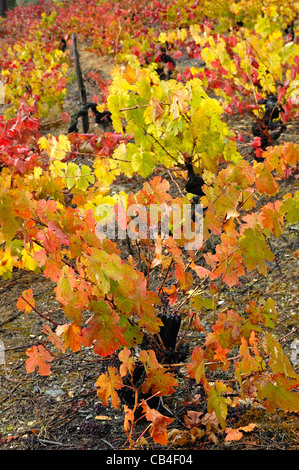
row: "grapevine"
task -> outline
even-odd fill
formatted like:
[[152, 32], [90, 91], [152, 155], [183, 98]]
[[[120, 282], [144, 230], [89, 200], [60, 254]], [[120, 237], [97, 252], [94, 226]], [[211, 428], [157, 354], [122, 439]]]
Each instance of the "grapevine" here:
[[[123, 416], [124, 448], [137, 449], [144, 445], [191, 448], [205, 441], [209, 446], [222, 438], [228, 444], [255, 430], [257, 423], [231, 427], [231, 414], [247, 400], [270, 414], [280, 410], [289, 417], [298, 414], [298, 372], [275, 332], [280, 323], [281, 309], [271, 295], [248, 296], [239, 304], [222, 307], [221, 296], [227, 296], [253, 276], [266, 279], [274, 265], [279, 270], [279, 260], [272, 244], [286, 236], [288, 229], [298, 223], [298, 190], [281, 191], [285, 184], [298, 180], [299, 143], [283, 137], [298, 124], [299, 50], [297, 18], [299, 2], [227, 2], [187, 1], [156, 2], [152, 12], [146, 2], [61, 2], [57, 0], [17, 8], [0, 21], [0, 56], [5, 95], [5, 111], [0, 118], [0, 276], [9, 282], [17, 271], [37, 273], [54, 285], [52, 291], [62, 316], [40, 311], [33, 285], [19, 294], [16, 310], [42, 320], [41, 339], [25, 349], [24, 366], [27, 375], [46, 379], [54, 373], [55, 363], [72, 354], [80, 361], [81, 354], [90, 350], [95, 361], [94, 398], [100, 400], [101, 414], [111, 407]], [[74, 31], [97, 57], [113, 57], [114, 67], [108, 81], [99, 72], [89, 71], [85, 83], [102, 89], [84, 109], [95, 120], [96, 131], [81, 134], [78, 123], [81, 113], [74, 114], [63, 134], [46, 133], [43, 125], [50, 117], [69, 121], [64, 105], [72, 75], [71, 38]], [[196, 389], [204, 406], [186, 409], [182, 429], [177, 429], [175, 401], [181, 387], [186, 390], [191, 383]], [[111, 426], [82, 423], [81, 432], [104, 436]], [[203, 225], [201, 244], [196, 243], [197, 205]], [[135, 181], [140, 185], [128, 191], [117, 188], [120, 181]], [[107, 236], [107, 221], [113, 229], [113, 237]], [[182, 56], [195, 65], [184, 67]], [[190, 224], [185, 232], [186, 206]], [[167, 222], [167, 237], [160, 227]], [[30, 20], [20, 27], [26, 15]]]

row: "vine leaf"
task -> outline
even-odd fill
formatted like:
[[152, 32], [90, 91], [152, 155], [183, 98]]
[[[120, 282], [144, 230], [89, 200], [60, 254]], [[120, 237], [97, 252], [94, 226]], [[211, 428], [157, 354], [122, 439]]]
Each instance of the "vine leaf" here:
[[123, 387], [123, 383], [121, 377], [117, 373], [117, 368], [109, 366], [108, 368], [108, 372], [99, 376], [99, 377], [95, 384], [98, 388], [97, 392], [97, 396], [102, 400], [103, 406], [107, 406], [110, 397], [111, 404], [115, 409], [119, 409], [120, 403], [119, 397], [116, 391]]
[[26, 355], [30, 356], [26, 361], [26, 369], [28, 373], [34, 372], [35, 368], [38, 367], [40, 376], [48, 376], [50, 373], [50, 367], [48, 363], [49, 362], [53, 361], [54, 357], [41, 345], [35, 346], [35, 345], [26, 351]]
[[259, 273], [265, 275], [267, 274], [267, 266], [265, 261], [273, 261], [274, 257], [275, 257], [267, 245], [265, 240], [263, 236], [258, 229], [253, 229], [249, 228], [244, 231], [244, 236], [241, 237], [239, 242], [242, 253], [244, 256], [244, 262], [249, 271], [251, 271], [257, 268]]
[[66, 350], [69, 346], [72, 351], [76, 352], [79, 350], [82, 343], [81, 328], [77, 325], [75, 323], [69, 324], [59, 325], [56, 330], [57, 335], [59, 336], [61, 335], [64, 342], [64, 346]]
[[241, 338], [240, 355], [242, 358], [242, 370], [247, 373], [250, 373], [258, 371], [260, 367], [260, 363], [258, 359], [251, 355], [250, 352], [247, 341], [242, 336]]
[[127, 405], [123, 405], [125, 414], [124, 423], [124, 429], [126, 433], [130, 428], [130, 421], [133, 425], [134, 421], [134, 414], [133, 410], [128, 407]]
[[174, 387], [178, 385], [177, 381], [172, 374], [166, 372], [166, 368], [160, 367], [159, 368], [151, 370], [148, 375], [143, 385], [142, 390], [144, 394], [148, 393], [150, 389], [154, 395], [161, 397], [161, 396], [170, 395], [174, 393]]
[[277, 192], [279, 188], [278, 184], [275, 180], [271, 172], [271, 166], [266, 162], [264, 163], [260, 163], [256, 164], [255, 168], [256, 176], [256, 187], [260, 194], [266, 193], [269, 196], [274, 196]]
[[103, 357], [106, 357], [112, 354], [122, 345], [126, 345], [126, 341], [125, 341], [122, 328], [117, 325], [119, 318], [116, 312], [110, 311], [104, 301], [97, 302], [98, 311], [91, 316], [87, 322], [87, 326], [82, 329], [82, 341], [84, 345], [90, 347], [94, 342], [93, 348], [95, 353]]
[[191, 358], [193, 362], [187, 364], [187, 368], [188, 374], [191, 378], [195, 378], [196, 382], [200, 384], [201, 380], [205, 378], [205, 367], [203, 353], [201, 347], [197, 347], [193, 350]]
[[240, 427], [236, 429], [228, 428], [227, 427], [225, 431], [227, 434], [224, 441], [228, 442], [231, 441], [235, 441], [239, 440], [243, 437], [243, 433], [240, 431], [249, 432], [250, 432], [258, 425], [254, 423], [250, 423], [246, 426]]
[[145, 400], [142, 400], [141, 404], [147, 421], [152, 421], [152, 425], [150, 429], [150, 434], [156, 444], [158, 443], [162, 445], [167, 445], [167, 425], [171, 423], [174, 419], [162, 415], [159, 411], [150, 408], [147, 404]]
[[226, 428], [226, 424], [225, 420], [227, 415], [227, 404], [230, 403], [230, 398], [226, 398], [221, 394], [232, 390], [224, 384], [225, 383], [216, 380], [214, 386], [208, 385], [206, 392], [208, 396], [208, 413], [214, 411], [221, 426], [224, 430]]
[[265, 380], [259, 385], [258, 390], [258, 398], [265, 400], [264, 405], [268, 412], [272, 412], [278, 407], [285, 411], [293, 411], [298, 412], [299, 408], [298, 404], [299, 400], [298, 392], [291, 392], [290, 389], [293, 388], [298, 387], [299, 383], [299, 380], [294, 378], [288, 378], [283, 374], [273, 374], [273, 376]]
[[153, 350], [142, 350], [139, 355], [139, 359], [144, 365], [147, 376], [142, 388], [143, 393], [147, 393], [151, 390], [153, 395], [160, 396], [170, 395], [175, 392], [173, 387], [178, 385], [177, 381], [172, 374], [168, 373], [164, 367], [160, 365]]
[[283, 218], [279, 212], [282, 203], [276, 200], [274, 204], [270, 203], [264, 206], [261, 211], [261, 217], [260, 219], [263, 227], [268, 229], [274, 234], [276, 238], [282, 234], [282, 230], [281, 226], [283, 222]]
[[43, 332], [43, 333], [47, 334], [50, 341], [60, 350], [61, 350], [64, 354], [65, 350], [62, 339], [56, 334], [53, 332], [49, 325], [44, 325]]
[[61, 276], [57, 284], [56, 291], [57, 300], [61, 302], [63, 305], [68, 304], [72, 300], [74, 295], [73, 290], [76, 286], [76, 280], [75, 273], [74, 269], [68, 266], [64, 266], [62, 269]]
[[20, 311], [24, 310], [25, 312], [25, 314], [27, 314], [31, 311], [34, 306], [35, 308], [35, 302], [33, 298], [33, 294], [32, 289], [29, 289], [25, 291], [24, 290], [21, 296], [19, 298], [17, 302], [17, 307]]
[[271, 335], [267, 332], [266, 339], [266, 350], [270, 357], [269, 361], [269, 365], [274, 373], [283, 373], [286, 377], [290, 377], [295, 379], [299, 379], [299, 377], [294, 371], [290, 361], [284, 352], [282, 347], [278, 341]]
[[122, 363], [119, 369], [120, 373], [122, 377], [126, 376], [128, 373], [132, 376], [135, 367], [135, 363], [134, 358], [131, 353], [130, 349], [129, 349], [125, 347], [120, 352], [118, 355], [119, 359]]

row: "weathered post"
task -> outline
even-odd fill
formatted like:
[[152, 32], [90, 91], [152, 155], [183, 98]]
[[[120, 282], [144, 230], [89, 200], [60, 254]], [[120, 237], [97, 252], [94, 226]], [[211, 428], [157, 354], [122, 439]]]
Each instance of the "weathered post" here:
[[87, 103], [87, 97], [82, 74], [80, 63], [80, 58], [78, 49], [77, 44], [77, 40], [76, 33], [73, 33], [72, 37], [73, 47], [73, 51], [75, 67], [76, 74], [78, 83], [80, 100], [80, 108], [82, 108], [82, 113], [83, 133], [87, 133], [89, 129], [89, 123]]

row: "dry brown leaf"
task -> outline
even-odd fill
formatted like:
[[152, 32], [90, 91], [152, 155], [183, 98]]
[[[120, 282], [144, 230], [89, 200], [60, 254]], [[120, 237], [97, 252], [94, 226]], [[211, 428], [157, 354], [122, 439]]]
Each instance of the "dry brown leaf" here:
[[217, 444], [219, 440], [215, 434], [213, 433], [215, 432], [209, 431], [207, 430], [206, 436], [207, 434], [207, 439], [212, 442], [216, 445]]
[[183, 431], [175, 428], [175, 429], [170, 430], [168, 434], [167, 433], [168, 441], [170, 442], [174, 445], [182, 446], [186, 444], [190, 441], [190, 438], [189, 431]]
[[190, 428], [197, 426], [201, 423], [201, 418], [200, 418], [203, 413], [202, 412], [192, 411], [188, 411], [186, 416], [185, 414], [184, 418], [185, 424]]
[[216, 428], [218, 428], [219, 422], [216, 415], [214, 411], [211, 413], [206, 413], [202, 419], [201, 418], [201, 423], [204, 425], [210, 424], [214, 426]]
[[192, 427], [191, 431], [190, 429], [190, 433], [191, 441], [193, 442], [198, 439], [198, 440], [202, 438], [205, 434], [205, 432], [204, 430], [197, 427]]

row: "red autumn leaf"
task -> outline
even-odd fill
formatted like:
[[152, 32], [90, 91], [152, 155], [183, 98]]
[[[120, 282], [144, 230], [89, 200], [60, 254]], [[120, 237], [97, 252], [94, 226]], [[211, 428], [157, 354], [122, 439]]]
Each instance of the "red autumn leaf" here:
[[234, 115], [234, 112], [231, 106], [229, 105], [228, 105], [224, 107], [224, 109], [228, 114], [233, 115]]
[[259, 67], [259, 64], [258, 63], [253, 57], [249, 57], [250, 64], [256, 69], [260, 68]]
[[214, 360], [217, 361], [217, 360], [222, 362], [225, 363], [227, 362], [227, 355], [230, 349], [224, 348], [218, 344], [216, 348], [216, 350], [214, 356]]
[[87, 326], [82, 329], [82, 341], [85, 346], [90, 346], [94, 343], [93, 349], [95, 353], [103, 357], [113, 354], [121, 345], [127, 345], [123, 335], [123, 331], [121, 327], [117, 325], [119, 318], [116, 312], [110, 311], [104, 301], [97, 304], [98, 311], [91, 316], [87, 322]]
[[66, 112], [62, 112], [61, 115], [61, 120], [67, 123], [69, 122], [69, 114]]
[[182, 52], [178, 50], [179, 51], [175, 51], [173, 55], [174, 60], [175, 59], [179, 59], [183, 54]]
[[48, 376], [50, 373], [50, 367], [48, 363], [49, 362], [53, 361], [54, 357], [41, 345], [33, 346], [25, 352], [30, 357], [26, 361], [26, 369], [28, 373], [34, 372], [35, 368], [38, 367], [40, 376]]
[[261, 138], [256, 136], [251, 144], [250, 144], [253, 149], [256, 149], [261, 147]]

